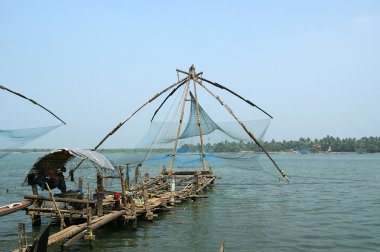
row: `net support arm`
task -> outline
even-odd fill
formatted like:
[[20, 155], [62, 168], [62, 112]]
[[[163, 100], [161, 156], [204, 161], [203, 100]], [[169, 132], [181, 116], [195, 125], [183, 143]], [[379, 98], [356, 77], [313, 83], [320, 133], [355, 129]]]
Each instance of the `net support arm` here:
[[[152, 122], [155, 116], [164, 104], [168, 99], [171, 96], [184, 84], [186, 83], [186, 80], [185, 80], [181, 83], [179, 83], [179, 84], [176, 88], [172, 90], [164, 100], [157, 109], [151, 119], [151, 123]], [[196, 76], [197, 76], [201, 75], [203, 72], [196, 74]]]
[[249, 100], [244, 98], [235, 92], [224, 86], [218, 83], [210, 81], [202, 77], [198, 77], [199, 79], [208, 83], [214, 86], [227, 91], [232, 94], [244, 101], [250, 105], [257, 108], [258, 109], [268, 116], [272, 119], [274, 118], [268, 113], [264, 110]]
[[196, 80], [199, 85], [200, 85], [211, 95], [223, 106], [226, 108], [226, 109], [235, 119], [241, 126], [244, 130], [250, 137], [263, 151], [268, 157], [273, 164], [277, 169], [283, 178], [289, 183], [289, 179], [284, 170], [277, 165], [277, 164], [263, 146], [256, 138], [246, 127], [243, 123], [235, 114], [231, 109], [226, 103], [222, 101], [220, 97], [216, 95], [198, 80]]
[[27, 97], [22, 94], [19, 93], [9, 89], [1, 85], [0, 84], [0, 89], [2, 89], [9, 92], [14, 94], [22, 98], [27, 100], [40, 107], [52, 115], [61, 122], [66, 125], [66, 122], [65, 122], [51, 111], [45, 107], [35, 101], [34, 100]]
[[112, 135], [121, 127], [131, 118], [144, 107], [149, 103], [153, 101], [161, 95], [177, 85], [181, 84], [182, 82], [186, 82], [189, 78], [190, 77], [186, 77], [182, 79], [168, 87], [160, 92], [156, 94], [143, 104], [129, 116], [122, 122], [121, 122], [111, 131], [91, 150], [96, 150], [100, 147], [99, 146], [103, 144], [105, 140], [106, 140]]
[[178, 86], [172, 90], [160, 105], [154, 113], [151, 119], [151, 123], [158, 112], [164, 104], [168, 99], [171, 96], [185, 83], [187, 82], [185, 81], [181, 83]]

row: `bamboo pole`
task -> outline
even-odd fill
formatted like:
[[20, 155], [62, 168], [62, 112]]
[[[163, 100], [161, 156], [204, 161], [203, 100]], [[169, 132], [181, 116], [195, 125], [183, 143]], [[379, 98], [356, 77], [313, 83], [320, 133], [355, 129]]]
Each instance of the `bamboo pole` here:
[[168, 99], [171, 96], [187, 81], [183, 82], [177, 86], [177, 87], [173, 89], [163, 101], [160, 105], [156, 110], [153, 115], [151, 119], [151, 123], [158, 112], [164, 104]]
[[51, 111], [45, 107], [35, 101], [34, 100], [27, 97], [19, 93], [9, 89], [1, 85], [0, 84], [0, 89], [2, 89], [14, 94], [18, 96], [23, 98], [24, 99], [28, 100], [34, 104], [40, 107], [52, 115], [57, 119], [62, 122], [62, 123], [66, 125], [66, 122], [65, 122]]
[[126, 207], [126, 193], [124, 177], [123, 166], [119, 166], [120, 178], [122, 194], [122, 203], [123, 207]]
[[[168, 99], [171, 96], [178, 90], [178, 88], [184, 84], [184, 82], [183, 82], [174, 89], [172, 91], [164, 100], [161, 104], [157, 109], [154, 114], [152, 118], [151, 117], [151, 122], [152, 122], [155, 116], [160, 109], [163, 105]], [[201, 72], [197, 74], [194, 76], [197, 77], [203, 74], [203, 72]], [[178, 70], [177, 73], [178, 75]], [[188, 74], [187, 72], [186, 74]]]
[[129, 164], [126, 164], [126, 173], [125, 184], [125, 188], [128, 192], [130, 189], [130, 185], [129, 170]]
[[140, 177], [140, 173], [139, 169], [141, 166], [141, 164], [140, 164], [136, 166], [135, 170], [134, 181], [134, 186], [133, 188], [136, 192], [136, 188], [138, 187], [138, 178]]
[[103, 180], [100, 174], [101, 173], [97, 173], [97, 199], [96, 204], [97, 214], [98, 216], [102, 216], [103, 214], [103, 190], [104, 192], [103, 185]]
[[201, 157], [202, 163], [202, 167], [204, 171], [206, 170], [206, 166], [205, 153], [203, 138], [203, 134], [201, 124], [201, 119], [200, 115], [199, 106], [197, 95], [196, 83], [195, 78], [195, 68], [193, 64], [192, 67], [190, 69], [190, 73], [192, 80], [193, 78], [194, 91], [194, 95], [196, 107], [197, 121], [198, 126], [200, 135], [201, 151], [202, 156]]
[[126, 211], [124, 210], [119, 210], [121, 211], [116, 211], [103, 216], [100, 218], [95, 222], [94, 222], [89, 226], [88, 227], [86, 222], [86, 227], [83, 229], [79, 229], [80, 231], [75, 233], [75, 234], [70, 236], [71, 238], [64, 243], [63, 246], [66, 247], [70, 246], [71, 245], [76, 241], [82, 238], [86, 235], [87, 230], [86, 229], [87, 227], [91, 229], [92, 230], [94, 230], [117, 218], [121, 216], [126, 214]]
[[[35, 195], [36, 199], [33, 200], [33, 205], [35, 208], [39, 208], [41, 206], [42, 202], [36, 197], [39, 197], [38, 192], [38, 188], [36, 183], [35, 183], [33, 184], [32, 185], [32, 192], [34, 197]], [[31, 216], [32, 222], [32, 226], [40, 226], [41, 224], [41, 218], [39, 214], [34, 214]]]
[[[261, 108], [255, 104], [251, 102], [251, 101], [244, 98], [235, 92], [224, 86], [218, 83], [210, 81], [202, 77], [199, 77], [199, 79], [204, 81], [221, 89], [223, 89], [227, 91], [236, 96], [250, 105], [257, 108], [258, 109], [264, 113], [272, 119], [273, 117], [268, 113]], [[188, 75], [190, 74], [186, 72], [178, 69], [175, 70], [178, 72], [180, 72], [184, 74]]]
[[210, 81], [202, 77], [199, 77], [199, 79], [204, 81], [219, 88], [227, 91], [236, 96], [250, 105], [257, 108], [258, 109], [264, 113], [272, 119], [274, 118], [268, 113], [261, 108], [255, 104], [251, 102], [251, 101], [244, 98], [235, 92], [220, 84], [215, 82]]
[[211, 91], [204, 85], [199, 81], [197, 80], [198, 83], [211, 95], [216, 99], [218, 100], [220, 104], [226, 108], [226, 109], [235, 119], [241, 126], [244, 130], [256, 144], [260, 147], [277, 169], [289, 184], [289, 179], [284, 170], [280, 168], [270, 155], [263, 146], [256, 138], [246, 127], [243, 123], [235, 114], [229, 107], [226, 103], [222, 101], [220, 97], [216, 95]]
[[179, 138], [181, 131], [182, 123], [184, 115], [184, 111], [186, 103], [186, 99], [188, 94], [190, 82], [190, 80], [189, 78], [186, 84], [185, 90], [183, 98], [183, 102], [181, 111], [179, 124], [177, 133], [176, 138], [175, 144], [174, 145], [170, 163], [168, 170], [170, 174], [172, 172], [175, 156], [179, 139]]
[[118, 124], [115, 128], [104, 137], [92, 150], [97, 150], [97, 149], [106, 139], [112, 135], [121, 127], [131, 118], [139, 111], [149, 103], [151, 102], [161, 95], [177, 85], [178, 85], [184, 81], [186, 81], [190, 78], [186, 77], [182, 79], [175, 83], [158, 93], [154, 95], [154, 96], [144, 103], [128, 117], [122, 122]]
[[[81, 203], [85, 204], [88, 203], [93, 204], [97, 202], [93, 200], [82, 200], [78, 199], [64, 198], [56, 197], [54, 198], [56, 202], [74, 203]], [[53, 198], [45, 196], [35, 195], [24, 195], [24, 197], [25, 199], [38, 200], [53, 201]], [[40, 206], [38, 205], [36, 208], [37, 208]]]
[[60, 227], [62, 231], [66, 226], [65, 224], [63, 215], [62, 215], [54, 198], [53, 193], [50, 188], [47, 182], [45, 184], [49, 192], [50, 196], [51, 197], [54, 204], [54, 206], [60, 218]]

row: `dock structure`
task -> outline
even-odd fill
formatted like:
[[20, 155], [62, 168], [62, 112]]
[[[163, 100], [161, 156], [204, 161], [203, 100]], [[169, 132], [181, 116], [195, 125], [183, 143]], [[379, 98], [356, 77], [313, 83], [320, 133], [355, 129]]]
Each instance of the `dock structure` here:
[[[175, 205], [188, 200], [194, 200], [198, 198], [207, 198], [207, 194], [199, 194], [212, 186], [216, 177], [211, 171], [185, 171], [168, 173], [165, 169], [156, 177], [149, 178], [149, 174], [145, 174], [144, 179], [139, 183], [131, 185], [125, 180], [123, 166], [119, 167], [120, 176], [112, 176], [112, 179], [119, 180], [124, 192], [114, 192], [106, 191], [103, 185], [103, 179], [111, 177], [97, 174], [97, 186], [96, 199], [78, 199], [49, 196], [35, 195], [24, 195], [25, 199], [43, 202], [39, 207], [30, 207], [27, 212], [33, 220], [38, 216], [40, 221], [41, 216], [52, 217], [60, 222], [64, 221], [67, 226], [56, 233], [50, 235], [48, 239], [48, 246], [56, 244], [60, 244], [64, 247], [68, 247], [80, 239], [91, 240], [96, 239], [93, 231], [110, 222], [115, 221], [123, 223], [130, 223], [134, 229], [136, 227], [138, 219], [153, 221], [160, 211], [170, 211], [175, 209]], [[62, 203], [63, 209], [56, 203]], [[132, 188], [127, 192], [125, 188]]]
[[[91, 150], [59, 149], [47, 154], [35, 163], [24, 182], [31, 186], [33, 195], [25, 195], [25, 199], [33, 200], [33, 207], [27, 209], [34, 225], [41, 225], [41, 216], [52, 217], [60, 222], [61, 230], [48, 238], [47, 245], [59, 243], [66, 248], [81, 238], [91, 241], [95, 239], [94, 230], [112, 221], [130, 222], [133, 229], [137, 228], [137, 221], [139, 217], [151, 222], [159, 211], [173, 210], [175, 205], [183, 201], [208, 197], [200, 193], [213, 185], [216, 178], [211, 169], [207, 169], [210, 158], [206, 163], [206, 157], [210, 156], [228, 165], [227, 160], [237, 159], [218, 147], [231, 141], [232, 152], [242, 151], [243, 142], [255, 144], [263, 151], [279, 172], [285, 181], [289, 182], [287, 175], [264, 148], [260, 141], [269, 124], [264, 123], [264, 127], [259, 127], [263, 133], [254, 135], [255, 124], [242, 121], [221, 98], [209, 89], [208, 85], [227, 91], [243, 101], [250, 106], [261, 111], [271, 118], [269, 114], [255, 104], [222, 85], [205, 79], [202, 72], [197, 73], [193, 64], [187, 72], [177, 69], [177, 72], [186, 76], [166, 88], [149, 99], [134, 111], [123, 121], [119, 123]], [[103, 143], [144, 107], [170, 90], [171, 91], [154, 113], [151, 119], [152, 124], [139, 146], [131, 152], [125, 153], [127, 161], [135, 168], [134, 179], [129, 179], [129, 165], [119, 165], [118, 169], [104, 156], [96, 151]], [[205, 111], [199, 103], [199, 89], [214, 98], [236, 122], [228, 125], [216, 123]], [[178, 106], [171, 106], [163, 121], [153, 121], [157, 114], [172, 95], [177, 92]], [[72, 182], [78, 189], [67, 191], [66, 181]], [[107, 187], [107, 182], [117, 180], [118, 188]], [[39, 195], [38, 188], [49, 191], [50, 196]], [[145, 171], [160, 172], [152, 177], [140, 169], [144, 166]], [[251, 162], [253, 157], [244, 155], [238, 159]], [[61, 189], [61, 194], [53, 194], [53, 188]], [[85, 163], [89, 163], [96, 169], [88, 170]], [[83, 185], [87, 182], [87, 194], [83, 193]], [[208, 152], [216, 152], [216, 155], [209, 155]], [[241, 130], [233, 130], [235, 126]], [[96, 190], [92, 194], [91, 189]], [[185, 108], [189, 109], [187, 114]]]

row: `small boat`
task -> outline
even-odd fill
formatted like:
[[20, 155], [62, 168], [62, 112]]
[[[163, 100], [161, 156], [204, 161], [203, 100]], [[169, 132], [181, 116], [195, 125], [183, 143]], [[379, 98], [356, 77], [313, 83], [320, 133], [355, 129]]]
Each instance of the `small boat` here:
[[26, 208], [32, 204], [34, 202], [27, 200], [24, 201], [15, 203], [13, 203], [3, 206], [0, 207], [0, 216], [2, 216], [7, 215], [12, 213]]

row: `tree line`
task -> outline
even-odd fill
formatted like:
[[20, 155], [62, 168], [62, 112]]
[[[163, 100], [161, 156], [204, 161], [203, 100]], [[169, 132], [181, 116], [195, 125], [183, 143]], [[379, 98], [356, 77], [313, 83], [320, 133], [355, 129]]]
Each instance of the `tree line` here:
[[[295, 152], [308, 153], [331, 152], [347, 152], [370, 153], [375, 153], [380, 152], [380, 137], [364, 137], [359, 139], [353, 138], [345, 138], [333, 137], [329, 135], [321, 139], [300, 138], [299, 140], [281, 141], [277, 141], [273, 140], [269, 141], [263, 141], [262, 144], [267, 151], [276, 152]], [[206, 144], [205, 148], [207, 152], [230, 152], [253, 151], [261, 151], [259, 147], [253, 142], [246, 142], [242, 141], [238, 142], [229, 142], [225, 141], [219, 143], [209, 144], [211, 143]], [[197, 146], [186, 144], [179, 149], [184, 152], [199, 150], [199, 145]]]

